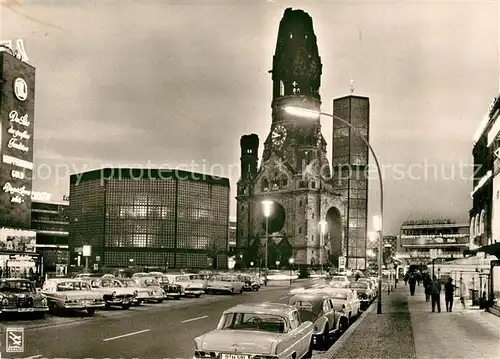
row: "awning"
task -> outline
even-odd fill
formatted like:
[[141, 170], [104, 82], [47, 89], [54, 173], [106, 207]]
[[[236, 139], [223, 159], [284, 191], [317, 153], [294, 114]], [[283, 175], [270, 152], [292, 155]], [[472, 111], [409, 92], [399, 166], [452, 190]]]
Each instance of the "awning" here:
[[493, 255], [499, 259], [500, 259], [500, 243], [495, 243], [490, 245], [484, 246], [470, 252], [483, 252], [487, 254]]

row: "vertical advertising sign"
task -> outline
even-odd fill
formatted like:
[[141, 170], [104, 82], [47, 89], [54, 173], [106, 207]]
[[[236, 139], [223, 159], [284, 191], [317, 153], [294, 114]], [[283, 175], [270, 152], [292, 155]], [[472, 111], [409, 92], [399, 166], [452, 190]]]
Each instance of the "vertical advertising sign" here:
[[27, 228], [31, 227], [31, 197], [33, 170], [33, 145], [34, 123], [35, 87], [35, 68], [6, 52], [0, 52], [0, 78], [4, 80], [1, 86], [0, 119], [0, 225]]

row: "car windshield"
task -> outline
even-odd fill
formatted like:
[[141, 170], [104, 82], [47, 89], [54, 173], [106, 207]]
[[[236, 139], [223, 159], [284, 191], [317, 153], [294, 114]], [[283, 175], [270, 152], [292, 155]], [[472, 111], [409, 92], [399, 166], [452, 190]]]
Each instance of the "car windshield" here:
[[153, 278], [149, 278], [144, 280], [144, 284], [147, 286], [158, 286], [159, 284], [157, 280]]
[[124, 287], [138, 287], [137, 283], [133, 280], [124, 280], [120, 283], [122, 283]]
[[14, 281], [1, 281], [0, 284], [0, 292], [5, 292], [9, 291], [18, 292], [35, 292], [35, 289], [34, 284], [27, 280], [16, 280]]
[[90, 290], [90, 287], [88, 283], [81, 281], [68, 281], [66, 282], [61, 282], [57, 284], [57, 291], [85, 291]]
[[367, 289], [369, 287], [368, 284], [369, 283], [361, 282], [356, 282], [352, 284], [351, 287], [354, 288]]
[[226, 282], [230, 282], [232, 281], [232, 277], [228, 276], [222, 276], [218, 278], [218, 280]]
[[189, 277], [185, 276], [177, 276], [175, 279], [176, 282], [187, 282], [189, 281]]
[[332, 281], [345, 281], [345, 277], [339, 276], [334, 276], [333, 278], [332, 276]]
[[286, 322], [284, 318], [278, 315], [273, 314], [253, 313], [225, 313], [218, 328], [224, 330], [226, 329], [237, 330], [248, 330], [268, 332], [279, 333], [284, 333], [286, 329]]
[[338, 299], [343, 300], [347, 299], [347, 293], [339, 292], [333, 292], [335, 293], [331, 293], [330, 296], [333, 299]]

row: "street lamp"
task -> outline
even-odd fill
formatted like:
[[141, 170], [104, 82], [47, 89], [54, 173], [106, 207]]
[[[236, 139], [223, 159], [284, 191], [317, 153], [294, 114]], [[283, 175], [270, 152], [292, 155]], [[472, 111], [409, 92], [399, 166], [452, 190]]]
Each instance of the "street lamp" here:
[[294, 263], [294, 259], [295, 258], [291, 257], [289, 259], [290, 276], [290, 287], [292, 284], [292, 275], [293, 275], [292, 271], [293, 267], [292, 269]]
[[354, 134], [356, 134], [367, 146], [374, 159], [378, 172], [380, 191], [380, 219], [378, 225], [378, 231], [380, 232], [379, 241], [379, 271], [378, 275], [379, 279], [378, 288], [378, 294], [377, 313], [381, 315], [382, 272], [382, 268], [381, 264], [382, 260], [382, 228], [383, 204], [383, 184], [382, 173], [378, 158], [375, 153], [375, 152], [365, 136], [361, 135], [355, 127], [353, 127], [351, 123], [342, 118], [335, 115], [326, 113], [319, 111], [297, 107], [291, 106], [285, 106], [285, 111], [290, 114], [297, 116], [306, 117], [313, 119], [319, 119], [322, 115], [331, 118], [340, 122], [352, 129]]
[[265, 200], [261, 202], [261, 203], [263, 207], [263, 212], [265, 219], [265, 277], [264, 282], [267, 287], [268, 267], [268, 244], [269, 218], [271, 214], [273, 203], [273, 202], [269, 200]]
[[325, 220], [321, 220], [319, 223], [320, 229], [320, 259], [321, 271], [321, 275], [323, 275], [323, 256], [324, 240], [324, 236], [326, 232], [327, 228], [327, 223]]

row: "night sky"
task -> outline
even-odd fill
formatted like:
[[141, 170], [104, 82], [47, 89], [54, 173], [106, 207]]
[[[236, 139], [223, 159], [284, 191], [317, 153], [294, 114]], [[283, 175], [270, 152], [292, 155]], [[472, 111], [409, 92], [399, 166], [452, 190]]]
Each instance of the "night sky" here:
[[[393, 2], [255, 1], [149, 1], [130, 2], [70, 1], [3, 1], [0, 10], [0, 40], [24, 38], [30, 64], [37, 68], [35, 123], [35, 190], [52, 192], [56, 201], [69, 192], [69, 173], [109, 166], [168, 166], [230, 177], [234, 198], [239, 171], [239, 139], [242, 134], [257, 133], [264, 142], [270, 128], [272, 83], [270, 73], [279, 23], [286, 7], [303, 9], [312, 16], [323, 66], [321, 94], [324, 112], [332, 112], [332, 98], [348, 95], [350, 80], [354, 80], [354, 94], [371, 97], [371, 142], [384, 166], [385, 202], [385, 234], [396, 234], [403, 220], [425, 218], [447, 218], [467, 222], [472, 186], [472, 138], [493, 97], [498, 94], [499, 72], [497, 2], [415, 2], [400, 4]], [[378, 182], [374, 175], [370, 183], [370, 214], [378, 212]], [[326, 117], [322, 122], [324, 135], [331, 149], [331, 123]], [[230, 214], [235, 215], [234, 199]]]

